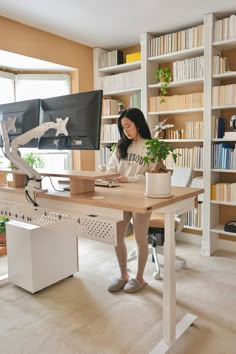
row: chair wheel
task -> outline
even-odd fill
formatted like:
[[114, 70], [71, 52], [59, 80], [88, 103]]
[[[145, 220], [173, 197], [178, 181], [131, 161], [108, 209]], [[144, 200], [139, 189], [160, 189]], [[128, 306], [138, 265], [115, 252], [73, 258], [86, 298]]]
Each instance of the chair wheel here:
[[161, 279], [160, 272], [155, 272], [153, 273], [153, 277], [156, 281], [157, 280]]

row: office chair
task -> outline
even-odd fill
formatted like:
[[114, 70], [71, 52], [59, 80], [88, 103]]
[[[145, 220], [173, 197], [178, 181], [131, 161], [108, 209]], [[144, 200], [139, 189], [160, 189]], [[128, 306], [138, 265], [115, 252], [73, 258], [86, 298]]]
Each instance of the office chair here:
[[[152, 255], [152, 260], [155, 264], [156, 270], [153, 274], [154, 279], [160, 279], [160, 266], [158, 258], [158, 254], [164, 255], [162, 244], [164, 244], [164, 215], [153, 212], [151, 217], [150, 224], [147, 235], [149, 244], [151, 244], [149, 251]], [[193, 172], [192, 168], [184, 167], [175, 167], [172, 174], [171, 179], [171, 186], [189, 187], [192, 181]], [[182, 231], [186, 220], [187, 213], [180, 215], [176, 215], [175, 220], [175, 232], [176, 234]], [[129, 253], [128, 262], [132, 261], [137, 258], [136, 249]], [[186, 267], [186, 261], [183, 257], [176, 256], [176, 260], [182, 262], [182, 267]]]

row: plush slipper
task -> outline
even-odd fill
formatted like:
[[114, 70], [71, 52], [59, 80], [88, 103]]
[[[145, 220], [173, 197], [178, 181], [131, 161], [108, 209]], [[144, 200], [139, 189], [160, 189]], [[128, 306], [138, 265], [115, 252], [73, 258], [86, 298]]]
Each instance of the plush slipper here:
[[123, 279], [119, 278], [115, 277], [117, 278], [113, 278], [109, 286], [108, 287], [108, 291], [111, 292], [115, 292], [120, 290], [123, 289], [126, 284], [126, 283]]
[[146, 282], [142, 283], [141, 283], [136, 279], [132, 279], [128, 281], [124, 287], [124, 291], [127, 293], [134, 293], [139, 291], [144, 288], [145, 284], [146, 286], [147, 284]]

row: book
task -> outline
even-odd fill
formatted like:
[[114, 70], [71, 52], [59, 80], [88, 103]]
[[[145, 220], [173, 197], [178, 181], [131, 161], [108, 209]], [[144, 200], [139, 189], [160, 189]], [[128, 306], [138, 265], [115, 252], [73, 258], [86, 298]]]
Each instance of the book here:
[[225, 133], [225, 118], [221, 117], [219, 117], [218, 120], [218, 125], [217, 138], [223, 138]]

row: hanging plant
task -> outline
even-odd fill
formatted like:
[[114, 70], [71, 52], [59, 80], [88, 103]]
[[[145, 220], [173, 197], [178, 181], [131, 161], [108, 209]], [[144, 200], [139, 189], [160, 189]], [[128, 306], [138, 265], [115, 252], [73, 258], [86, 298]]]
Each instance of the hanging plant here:
[[159, 80], [161, 84], [160, 91], [160, 103], [164, 103], [165, 101], [165, 96], [167, 95], [168, 89], [169, 84], [171, 80], [171, 70], [168, 68], [164, 67], [159, 69], [155, 72], [155, 77]]

